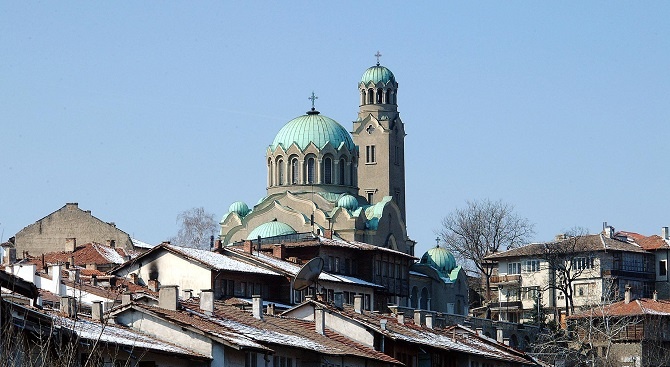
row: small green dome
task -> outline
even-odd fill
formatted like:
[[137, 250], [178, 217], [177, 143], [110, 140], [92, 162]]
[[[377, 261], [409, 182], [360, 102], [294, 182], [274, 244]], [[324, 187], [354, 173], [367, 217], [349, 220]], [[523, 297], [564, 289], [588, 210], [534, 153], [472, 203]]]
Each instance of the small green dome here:
[[291, 234], [295, 234], [296, 232], [292, 227], [285, 223], [277, 221], [271, 221], [263, 224], [257, 227], [247, 236], [247, 240], [254, 240], [259, 237], [264, 238], [285, 235]]
[[337, 203], [337, 206], [340, 207], [350, 210], [354, 210], [358, 208], [359, 204], [357, 199], [354, 196], [347, 194], [340, 197]]
[[361, 83], [366, 84], [371, 82], [375, 84], [379, 83], [386, 84], [390, 82], [395, 82], [395, 78], [393, 74], [389, 69], [385, 67], [380, 65], [376, 65], [369, 68], [365, 71], [361, 79]]
[[233, 212], [238, 214], [241, 218], [247, 215], [250, 211], [250, 210], [246, 203], [245, 203], [241, 201], [237, 201], [233, 203], [232, 203], [229, 208], [229, 212]]
[[456, 262], [454, 256], [447, 249], [437, 246], [430, 249], [422, 256], [420, 263], [432, 266], [445, 276], [449, 276], [449, 274], [456, 266]]
[[290, 121], [279, 131], [270, 147], [273, 152], [280, 144], [284, 149], [288, 149], [294, 142], [303, 151], [312, 141], [318, 149], [322, 148], [328, 143], [332, 144], [335, 149], [338, 149], [342, 143], [349, 151], [353, 151], [355, 147], [354, 143], [348, 131], [342, 126], [334, 120], [321, 114], [317, 111], [311, 111], [304, 115], [300, 116]]

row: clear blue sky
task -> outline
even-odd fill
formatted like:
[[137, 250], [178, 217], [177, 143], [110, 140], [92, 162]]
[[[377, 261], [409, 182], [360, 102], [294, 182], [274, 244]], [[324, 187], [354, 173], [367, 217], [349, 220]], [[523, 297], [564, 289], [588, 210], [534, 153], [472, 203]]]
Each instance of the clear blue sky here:
[[176, 216], [182, 210], [202, 206], [220, 218], [234, 200], [242, 200], [253, 206], [266, 192], [265, 150], [284, 123], [310, 109], [309, 93], [318, 94], [317, 109], [349, 129], [358, 109], [357, 82], [365, 69], [374, 64], [377, 49], [399, 82], [398, 104], [406, 129], [408, 232], [418, 243], [417, 255], [431, 247], [443, 216], [471, 200], [486, 198], [513, 203], [518, 214], [536, 224], [536, 241], [551, 240], [556, 234], [578, 225], [598, 232], [604, 220], [618, 228], [650, 235], [669, 225], [670, 191], [670, 2], [421, 2], [301, 1], [277, 2], [33, 2], [5, 1], [0, 4], [0, 223], [3, 240], [70, 201], [103, 220], [112, 221], [136, 238], [154, 244], [177, 233]]

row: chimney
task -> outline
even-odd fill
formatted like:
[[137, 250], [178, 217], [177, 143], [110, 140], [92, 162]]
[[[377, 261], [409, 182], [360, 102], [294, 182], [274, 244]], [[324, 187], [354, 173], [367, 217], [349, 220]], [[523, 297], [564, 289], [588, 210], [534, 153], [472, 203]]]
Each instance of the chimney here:
[[505, 338], [504, 337], [504, 330], [501, 328], [503, 327], [500, 327], [496, 328], [496, 339], [499, 343], [503, 343]]
[[65, 251], [67, 251], [74, 252], [76, 249], [76, 238], [66, 238], [66, 242]]
[[325, 294], [322, 292], [317, 292], [316, 296], [316, 300], [321, 302], [325, 302]]
[[193, 296], [193, 291], [190, 289], [185, 289], [183, 292], [184, 295], [183, 296], [184, 299], [191, 299]]
[[75, 298], [73, 297], [65, 296], [61, 296], [60, 299], [60, 309], [61, 313], [62, 313], [68, 317], [72, 317], [75, 316], [76, 308]]
[[421, 321], [421, 311], [419, 310], [414, 310], [414, 323], [418, 326], [420, 326], [422, 324]]
[[665, 240], [670, 240], [670, 232], [669, 227], [665, 226], [667, 227], [662, 227], [662, 231], [661, 229], [662, 234], [662, 238]]
[[74, 256], [69, 256], [68, 261], [70, 265], [70, 266], [75, 267], [75, 260]]
[[111, 248], [115, 248], [115, 241], [114, 239], [110, 239], [106, 241], [107, 246]]
[[382, 331], [386, 331], [387, 329], [387, 324], [388, 320], [384, 319], [381, 319], [380, 322], [380, 327]]
[[334, 306], [339, 309], [343, 309], [343, 298], [344, 300], [343, 292], [335, 292], [334, 295]]
[[249, 240], [245, 240], [243, 244], [243, 249], [244, 253], [252, 254], [253, 252], [253, 246], [251, 241]]
[[222, 247], [222, 243], [220, 239], [216, 239], [214, 243], [213, 250], [214, 251], [220, 250]]
[[273, 257], [280, 259], [284, 259], [285, 253], [285, 246], [282, 244], [278, 244], [273, 246]]
[[97, 286], [97, 277], [94, 273], [91, 277], [91, 285], [93, 286]]
[[630, 303], [631, 299], [631, 287], [630, 285], [626, 285], [625, 290], [625, 296], [624, 300], [626, 304]]
[[56, 295], [61, 295], [61, 265], [52, 265], [51, 268], [52, 286], [49, 290]]
[[400, 324], [404, 324], [405, 320], [405, 316], [404, 313], [400, 312], [397, 315], [397, 322]]
[[614, 238], [615, 230], [616, 229], [612, 226], [607, 225], [607, 221], [603, 224], [605, 225], [604, 232], [605, 236], [609, 238]]
[[3, 259], [3, 264], [7, 265], [11, 265], [16, 262], [16, 249], [11, 247], [7, 247], [5, 251], [5, 255]]
[[322, 335], [326, 334], [325, 333], [325, 312], [323, 308], [324, 307], [318, 306], [314, 308], [314, 314], [315, 326], [316, 332]]
[[354, 295], [354, 310], [355, 312], [360, 314], [362, 313], [363, 303], [363, 296], [359, 294], [355, 294], [357, 295]]
[[154, 279], [150, 279], [148, 282], [148, 286], [149, 290], [154, 291], [154, 292], [159, 291], [159, 284], [158, 280]]
[[103, 315], [104, 317], [102, 301], [93, 301], [91, 314], [92, 318], [94, 321], [103, 322]]
[[252, 298], [252, 311], [253, 317], [259, 320], [263, 320], [263, 301], [261, 296], [259, 295], [253, 295]]
[[71, 210], [79, 208], [78, 207], [78, 203], [74, 202], [75, 203], [66, 203], [66, 208]]
[[323, 236], [328, 239], [332, 239], [333, 235], [333, 230], [331, 229], [327, 229], [323, 231]]
[[79, 277], [80, 269], [79, 269], [74, 268], [69, 271], [69, 280], [76, 283], [79, 282]]
[[475, 329], [478, 336], [483, 336], [484, 334], [483, 329], [484, 328], [480, 326]]
[[121, 304], [123, 305], [130, 304], [132, 301], [132, 294], [128, 292], [127, 292], [123, 294], [122, 295], [121, 300]]
[[268, 315], [272, 315], [272, 316], [276, 315], [275, 306], [275, 304], [273, 303], [271, 303], [266, 306], [266, 312]]
[[168, 310], [176, 311], [178, 304], [178, 286], [174, 285], [168, 285], [166, 286], [161, 286], [159, 292], [159, 307]]
[[129, 274], [131, 282], [134, 284], [137, 284], [138, 282], [138, 274], [136, 273], [133, 273]]
[[426, 313], [425, 318], [425, 324], [427, 328], [432, 329], [433, 329], [433, 315], [430, 313]]
[[200, 297], [200, 309], [207, 315], [213, 315], [214, 307], [214, 293], [210, 288], [205, 290], [201, 290]]
[[657, 302], [658, 300], [658, 292], [655, 290], [654, 289], [653, 296], [653, 301]]

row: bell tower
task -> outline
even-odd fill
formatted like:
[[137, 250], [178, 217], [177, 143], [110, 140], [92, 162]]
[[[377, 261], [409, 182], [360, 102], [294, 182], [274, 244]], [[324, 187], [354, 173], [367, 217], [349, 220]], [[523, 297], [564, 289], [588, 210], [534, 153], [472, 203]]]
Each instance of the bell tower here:
[[379, 59], [382, 55], [377, 51], [377, 63], [365, 71], [358, 85], [360, 96], [360, 103], [358, 117], [353, 124], [352, 137], [359, 150], [358, 178], [359, 194], [367, 199], [370, 204], [374, 204], [380, 201], [386, 196], [391, 196], [400, 209], [403, 221], [405, 221], [405, 175], [404, 146], [405, 130], [397, 109], [397, 95], [398, 85], [392, 72], [384, 66], [380, 65]]

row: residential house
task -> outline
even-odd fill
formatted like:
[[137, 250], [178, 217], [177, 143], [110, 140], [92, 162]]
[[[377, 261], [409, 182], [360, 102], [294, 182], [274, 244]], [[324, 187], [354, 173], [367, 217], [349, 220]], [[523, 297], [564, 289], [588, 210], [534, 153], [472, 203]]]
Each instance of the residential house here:
[[497, 265], [497, 274], [491, 278], [492, 287], [497, 290], [497, 299], [486, 306], [494, 319], [516, 322], [529, 322], [534, 311], [538, 306], [538, 296], [542, 307], [546, 307], [553, 315], [559, 317], [564, 311], [568, 297], [554, 286], [561, 283], [561, 277], [572, 277], [569, 290], [575, 309], [599, 303], [604, 299], [622, 299], [626, 285], [630, 285], [634, 290], [635, 297], [650, 297], [654, 287], [654, 255], [626, 237], [616, 235], [613, 227], [606, 227], [602, 233], [582, 236], [558, 236], [555, 242], [532, 244], [488, 255], [486, 259]]
[[670, 231], [668, 227], [663, 227], [661, 231], [661, 235], [654, 235], [646, 237], [642, 236], [637, 237], [635, 240], [642, 248], [654, 254], [655, 258], [655, 289], [658, 293], [658, 297], [662, 299], [670, 299], [670, 274], [668, 274], [668, 262], [670, 258]]

